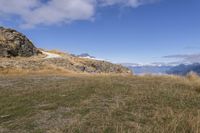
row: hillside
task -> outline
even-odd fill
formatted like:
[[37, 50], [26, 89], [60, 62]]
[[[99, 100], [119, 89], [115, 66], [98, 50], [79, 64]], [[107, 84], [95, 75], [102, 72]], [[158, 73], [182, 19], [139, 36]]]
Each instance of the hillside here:
[[82, 58], [78, 56], [74, 56], [70, 54], [57, 51], [45, 51], [41, 49], [36, 48], [32, 42], [24, 35], [12, 29], [8, 29], [1, 27], [0, 28], [0, 73], [6, 74], [23, 73], [116, 73], [131, 74], [131, 71], [127, 68], [124, 67], [120, 65], [113, 64], [109, 62], [105, 61], [98, 61], [94, 59], [88, 59]]
[[43, 55], [40, 56], [28, 58], [20, 58], [22, 57], [16, 58], [0, 58], [0, 72], [4, 74], [15, 73], [53, 73], [102, 73], [120, 73], [129, 74], [132, 72], [127, 68], [120, 66], [122, 65], [117, 65], [104, 61], [99, 61], [87, 59], [85, 59], [68, 55], [63, 56], [60, 58], [47, 58]]
[[200, 111], [200, 81], [199, 77], [191, 76], [186, 77], [166, 76], [138, 76], [92, 75], [70, 75], [66, 76], [52, 75], [33, 75], [31, 76], [0, 76], [0, 132], [3, 133], [85, 133], [142, 133], [198, 133], [200, 130]]

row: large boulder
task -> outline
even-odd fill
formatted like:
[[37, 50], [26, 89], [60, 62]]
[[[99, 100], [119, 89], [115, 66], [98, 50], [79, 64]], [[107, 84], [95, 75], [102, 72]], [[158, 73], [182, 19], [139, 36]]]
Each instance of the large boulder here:
[[16, 31], [16, 30], [4, 28], [5, 27], [0, 27], [0, 57], [17, 57], [15, 56], [28, 57], [33, 56], [39, 54], [39, 51], [28, 38], [24, 35]]

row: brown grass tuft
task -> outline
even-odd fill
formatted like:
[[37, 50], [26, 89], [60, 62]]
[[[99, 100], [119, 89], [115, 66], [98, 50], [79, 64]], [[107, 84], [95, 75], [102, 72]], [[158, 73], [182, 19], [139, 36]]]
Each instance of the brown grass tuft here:
[[199, 80], [199, 78], [200, 78], [198, 74], [194, 72], [189, 72], [186, 76], [187, 79], [191, 81]]

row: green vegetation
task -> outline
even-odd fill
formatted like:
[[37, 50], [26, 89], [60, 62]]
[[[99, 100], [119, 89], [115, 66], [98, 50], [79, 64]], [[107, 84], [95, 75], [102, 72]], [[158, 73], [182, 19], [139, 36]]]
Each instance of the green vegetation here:
[[46, 133], [103, 133], [131, 133], [136, 132], [149, 133], [196, 133], [200, 132], [200, 84], [199, 77], [189, 75], [185, 78], [172, 76], [141, 76], [99, 75], [93, 76], [89, 75], [53, 76], [52, 75], [42, 76], [33, 75], [31, 76], [4, 76], [0, 77], [0, 132], [11, 133]]

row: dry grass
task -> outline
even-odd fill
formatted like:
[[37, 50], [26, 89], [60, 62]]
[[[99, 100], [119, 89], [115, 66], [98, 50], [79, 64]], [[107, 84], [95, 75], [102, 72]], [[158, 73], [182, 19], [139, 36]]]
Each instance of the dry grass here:
[[169, 76], [138, 76], [116, 75], [75, 75], [61, 76], [55, 75], [47, 76], [36, 75], [32, 76], [0, 76], [0, 132], [11, 133], [24, 133], [28, 132], [39, 133], [109, 133], [153, 133], [196, 133], [200, 132], [200, 92], [198, 90], [199, 77], [196, 77], [195, 80], [187, 77]]
[[190, 86], [194, 86], [195, 90], [198, 92], [200, 92], [200, 78], [198, 74], [193, 72], [191, 72], [187, 74], [186, 77], [190, 82], [192, 85]]
[[75, 72], [65, 69], [61, 67], [57, 67], [57, 66], [51, 64], [51, 65], [41, 67], [41, 68], [36, 70], [33, 68], [34, 69], [28, 68], [30, 69], [14, 68], [10, 69], [8, 68], [4, 69], [0, 69], [0, 75], [32, 75], [32, 74], [36, 75], [34, 74], [39, 75], [50, 75], [54, 74], [65, 75], [76, 73]]

